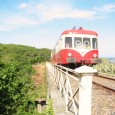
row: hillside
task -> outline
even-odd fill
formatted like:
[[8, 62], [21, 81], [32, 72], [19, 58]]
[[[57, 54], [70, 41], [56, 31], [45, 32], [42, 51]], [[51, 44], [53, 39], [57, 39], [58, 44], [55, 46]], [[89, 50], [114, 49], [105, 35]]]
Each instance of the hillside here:
[[[35, 105], [34, 107], [34, 102], [36, 98], [36, 95], [32, 94], [35, 92], [33, 91], [37, 91], [36, 88], [39, 90], [38, 93], [40, 92], [39, 87], [36, 87], [37, 82], [40, 82], [46, 79], [39, 75], [41, 74], [37, 71], [35, 71], [36, 69], [35, 63], [39, 63], [43, 62], [51, 60], [50, 59], [50, 53], [51, 51], [52, 50], [43, 48], [44, 49], [35, 49], [37, 48], [27, 46], [10, 44], [0, 44], [0, 95], [1, 93], [0, 100], [1, 100], [0, 107], [0, 114], [5, 115], [29, 115], [33, 114]], [[42, 86], [43, 88], [43, 90], [45, 90], [44, 86]], [[37, 65], [37, 69], [39, 70], [39, 68]], [[33, 67], [31, 66], [34, 65]], [[32, 107], [30, 106], [33, 105]]]
[[0, 56], [1, 60], [3, 60], [5, 62], [18, 61], [22, 61], [22, 60], [30, 63], [33, 64], [37, 62], [44, 62], [50, 60], [50, 56], [51, 50], [49, 49], [44, 48], [40, 49], [37, 49], [33, 47], [21, 45], [7, 44], [0, 44]]

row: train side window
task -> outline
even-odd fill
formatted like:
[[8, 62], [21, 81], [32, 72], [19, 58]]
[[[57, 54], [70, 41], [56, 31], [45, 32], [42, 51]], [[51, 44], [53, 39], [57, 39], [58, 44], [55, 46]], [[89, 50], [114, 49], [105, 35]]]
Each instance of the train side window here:
[[65, 37], [65, 48], [72, 48], [72, 37]]
[[98, 49], [97, 40], [97, 38], [92, 38], [92, 48], [94, 49]]
[[74, 47], [80, 49], [82, 48], [82, 38], [80, 37], [75, 37], [74, 40]]
[[91, 47], [90, 38], [83, 38], [83, 47], [86, 49], [90, 49]]

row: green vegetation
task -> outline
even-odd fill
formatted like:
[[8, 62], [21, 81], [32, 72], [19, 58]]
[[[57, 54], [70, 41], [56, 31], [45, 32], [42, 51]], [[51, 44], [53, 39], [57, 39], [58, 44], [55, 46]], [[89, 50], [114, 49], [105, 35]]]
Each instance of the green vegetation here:
[[26, 46], [20, 45], [16, 45], [10, 44], [6, 45], [0, 44], [0, 56], [2, 61], [3, 59], [3, 61], [8, 63], [9, 62], [15, 61], [25, 63], [26, 61], [26, 63], [28, 62], [30, 64], [34, 64], [38, 62], [40, 63], [42, 62], [49, 61], [50, 59], [50, 54], [51, 50], [49, 49], [44, 48], [40, 49], [37, 49], [33, 47]]
[[108, 74], [115, 75], [115, 64], [110, 62], [109, 61], [108, 59], [104, 58], [102, 59], [102, 63], [96, 65], [93, 67], [99, 71], [97, 72], [107, 73]]
[[35, 74], [35, 70], [32, 68], [32, 64], [44, 62], [50, 60], [50, 53], [51, 51], [52, 50], [43, 48], [44, 49], [37, 49], [32, 47], [20, 45], [6, 44], [8, 45], [0, 44], [0, 114], [5, 115], [35, 115], [33, 110], [34, 110], [35, 105], [34, 103], [36, 96], [32, 95], [32, 94], [34, 91], [35, 87], [34, 83], [32, 79], [32, 75]]
[[52, 107], [52, 100], [50, 98], [48, 101], [48, 107], [47, 107], [45, 112], [46, 114], [47, 115], [54, 115]]

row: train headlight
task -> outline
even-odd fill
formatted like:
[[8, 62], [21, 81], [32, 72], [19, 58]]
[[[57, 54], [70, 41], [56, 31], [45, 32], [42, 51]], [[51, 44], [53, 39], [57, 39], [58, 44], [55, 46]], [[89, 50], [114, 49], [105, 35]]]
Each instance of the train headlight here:
[[73, 55], [70, 53], [68, 53], [68, 56], [71, 57]]
[[97, 54], [93, 54], [93, 57], [96, 58], [97, 56]]

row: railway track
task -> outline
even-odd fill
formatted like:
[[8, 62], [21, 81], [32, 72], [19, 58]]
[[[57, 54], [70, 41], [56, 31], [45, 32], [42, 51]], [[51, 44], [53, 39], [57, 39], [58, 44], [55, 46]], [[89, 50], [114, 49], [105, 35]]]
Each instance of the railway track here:
[[107, 91], [110, 92], [115, 95], [115, 78], [114, 77], [106, 76], [108, 75], [98, 74], [96, 75], [94, 75], [93, 78], [92, 83], [99, 86], [101, 88], [102, 88]]
[[93, 85], [92, 83], [92, 115], [115, 115], [115, 102], [114, 104], [115, 100], [115, 77], [111, 77], [107, 75], [103, 74], [96, 74], [98, 75], [94, 75], [92, 81]]

